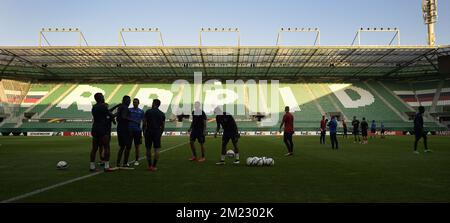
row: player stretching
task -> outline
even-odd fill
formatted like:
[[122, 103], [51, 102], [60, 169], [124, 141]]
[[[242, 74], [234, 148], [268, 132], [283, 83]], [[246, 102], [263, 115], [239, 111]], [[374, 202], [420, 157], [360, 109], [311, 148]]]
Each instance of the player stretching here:
[[134, 97], [133, 102], [133, 107], [129, 109], [131, 119], [135, 120], [134, 121], [129, 123], [129, 126], [132, 138], [131, 143], [131, 145], [134, 140], [135, 150], [135, 160], [134, 165], [137, 166], [139, 165], [139, 148], [142, 143], [142, 136], [141, 123], [144, 117], [144, 112], [143, 110], [139, 108], [139, 99]]
[[96, 103], [93, 107], [91, 111], [93, 117], [93, 121], [91, 133], [92, 137], [92, 147], [90, 155], [90, 171], [96, 171], [95, 158], [97, 151], [99, 147], [103, 147], [104, 151], [104, 155], [103, 159], [105, 164], [104, 169], [107, 172], [112, 170], [109, 165], [109, 161], [110, 149], [109, 144], [108, 121], [108, 116], [113, 119], [114, 115], [110, 112], [115, 109], [117, 106], [114, 107], [109, 110], [105, 104], [104, 96], [100, 93], [96, 93], [94, 96]]
[[360, 143], [361, 141], [359, 134], [359, 124], [360, 124], [359, 120], [356, 119], [356, 116], [354, 116], [353, 119], [352, 123], [351, 123], [353, 127], [353, 129], [352, 133], [354, 136], [354, 143], [358, 142], [357, 141], [357, 139]]
[[217, 137], [217, 134], [222, 126], [223, 130], [222, 141], [221, 156], [220, 161], [215, 164], [220, 165], [224, 165], [225, 163], [226, 147], [230, 139], [231, 139], [234, 149], [235, 155], [235, 159], [234, 164], [238, 164], [240, 163], [239, 158], [239, 152], [237, 144], [239, 137], [238, 129], [235, 121], [233, 117], [225, 112], [221, 112], [223, 111], [218, 107], [217, 107], [214, 112], [216, 114], [216, 118], [217, 126], [216, 131], [213, 137]]
[[[195, 102], [194, 107], [194, 111], [192, 111], [192, 120], [191, 125], [188, 131], [189, 133], [190, 131], [190, 146], [192, 153], [192, 158], [188, 160], [193, 161], [204, 162], [205, 160], [205, 149], [204, 147], [206, 130], [207, 122], [207, 117], [205, 113], [201, 108], [201, 106], [200, 102]], [[199, 143], [201, 148], [201, 157], [199, 160], [197, 157], [195, 145], [195, 144], [196, 139]]]
[[368, 143], [367, 139], [368, 133], [368, 124], [364, 116], [362, 119], [361, 125], [360, 123], [361, 128], [361, 132], [362, 136], [363, 139], [362, 144], [366, 144]]
[[[129, 127], [129, 123], [135, 121], [130, 118], [130, 114], [128, 108], [131, 102], [131, 98], [125, 94], [122, 99], [122, 105], [118, 108], [117, 117], [117, 131], [118, 141], [120, 149], [119, 149], [116, 163], [117, 167], [121, 166], [125, 169], [130, 168], [130, 165], [128, 164], [128, 160], [131, 148], [131, 133]], [[120, 164], [124, 150], [125, 150], [124, 159], [122, 165]]]
[[285, 114], [280, 125], [280, 133], [281, 133], [283, 125], [284, 125], [284, 143], [286, 144], [288, 151], [288, 153], [284, 155], [286, 156], [292, 156], [293, 154], [293, 144], [292, 137], [294, 133], [294, 127], [293, 123], [294, 119], [293, 115], [288, 111], [290, 110], [289, 106], [286, 106], [285, 109]]
[[330, 138], [333, 151], [335, 148], [337, 151], [338, 147], [338, 141], [336, 136], [337, 132], [337, 128], [338, 122], [337, 124], [336, 117], [334, 116], [332, 116], [331, 120], [328, 124], [330, 132]]
[[425, 110], [423, 106], [419, 106], [419, 112], [415, 115], [414, 122], [415, 141], [414, 144], [414, 152], [415, 154], [419, 154], [418, 150], [417, 152], [417, 147], [418, 141], [422, 138], [423, 138], [424, 146], [425, 150], [424, 151], [425, 153], [429, 152], [433, 152], [432, 151], [428, 149], [427, 142], [427, 136], [425, 130], [424, 132], [423, 119], [423, 115]]
[[[161, 145], [161, 137], [165, 127], [165, 114], [161, 111], [159, 109], [161, 102], [159, 99], [154, 99], [152, 103], [152, 107], [145, 112], [144, 118], [144, 122], [143, 127], [145, 139], [146, 152], [146, 156], [148, 164], [148, 170], [153, 172], [157, 170], [156, 166], [159, 156]], [[153, 161], [151, 153], [152, 145], [154, 149], [154, 156]]]
[[322, 119], [320, 123], [320, 144], [325, 144], [325, 139], [326, 131], [327, 121], [329, 120], [325, 119], [325, 116], [322, 116]]

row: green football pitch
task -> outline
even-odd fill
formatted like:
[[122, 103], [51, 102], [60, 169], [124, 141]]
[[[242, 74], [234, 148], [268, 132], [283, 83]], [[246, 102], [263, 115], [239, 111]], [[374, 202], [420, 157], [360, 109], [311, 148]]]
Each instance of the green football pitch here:
[[[157, 172], [148, 172], [144, 161], [134, 170], [121, 170], [109, 173], [98, 172], [93, 174], [88, 171], [89, 162], [90, 138], [86, 137], [0, 137], [0, 201], [27, 202], [450, 202], [450, 137], [429, 136], [429, 146], [433, 153], [423, 153], [423, 145], [421, 141], [419, 155], [413, 154], [412, 150], [413, 136], [392, 136], [385, 139], [373, 139], [366, 145], [354, 144], [351, 137], [344, 139], [339, 137], [340, 151], [332, 151], [327, 136], [327, 145], [320, 145], [318, 137], [294, 136], [295, 155], [291, 157], [283, 157], [286, 150], [280, 136], [248, 136], [240, 138], [241, 164], [233, 165], [230, 159], [225, 166], [216, 166], [220, 152], [220, 138], [207, 137], [207, 162], [201, 163], [187, 161], [190, 156], [188, 137], [162, 137], [163, 146]], [[276, 164], [272, 167], [247, 167], [245, 161], [248, 156], [264, 156], [274, 158]], [[56, 163], [61, 160], [66, 160], [71, 165], [65, 170], [56, 170]], [[117, 139], [113, 138], [111, 143], [113, 166], [117, 151]], [[134, 150], [130, 156], [134, 157]]]

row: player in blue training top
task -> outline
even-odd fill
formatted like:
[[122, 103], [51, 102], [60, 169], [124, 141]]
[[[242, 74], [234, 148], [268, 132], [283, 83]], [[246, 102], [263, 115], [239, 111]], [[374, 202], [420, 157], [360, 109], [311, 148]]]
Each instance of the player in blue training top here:
[[328, 124], [330, 132], [330, 138], [333, 151], [335, 148], [336, 150], [338, 149], [338, 145], [337, 134], [337, 128], [338, 124], [335, 116], [333, 116]]
[[144, 112], [143, 110], [139, 108], [139, 99], [134, 97], [133, 102], [133, 107], [129, 109], [130, 118], [136, 122], [131, 122], [129, 123], [129, 127], [131, 135], [131, 143], [134, 142], [135, 148], [135, 160], [134, 165], [137, 166], [139, 165], [139, 148], [142, 143], [142, 132], [141, 125], [142, 121], [144, 118]]
[[376, 134], [376, 125], [375, 120], [372, 120], [371, 125], [371, 133], [370, 138], [373, 138], [371, 137], [375, 138]]

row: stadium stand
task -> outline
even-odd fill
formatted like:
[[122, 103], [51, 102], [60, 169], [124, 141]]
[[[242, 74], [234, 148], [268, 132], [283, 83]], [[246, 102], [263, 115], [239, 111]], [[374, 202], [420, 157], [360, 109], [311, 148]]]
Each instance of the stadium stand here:
[[[332, 83], [300, 83], [296, 84], [284, 83], [279, 84], [280, 104], [270, 118], [277, 116], [281, 119], [285, 105], [290, 105], [294, 111], [296, 129], [312, 131], [317, 130], [319, 121], [322, 115], [341, 114], [349, 124], [353, 116], [364, 117], [369, 120], [383, 121], [389, 130], [411, 130], [412, 124], [406, 113], [415, 111], [401, 93], [408, 92], [415, 92], [410, 89], [415, 88], [417, 92], [434, 90], [440, 82], [414, 83], [407, 86], [402, 83], [371, 81], [340, 84]], [[91, 117], [90, 110], [93, 102], [93, 94], [100, 92], [104, 93], [108, 102], [112, 106], [120, 102], [123, 95], [129, 95], [133, 98], [138, 97], [144, 110], [150, 107], [152, 99], [158, 96], [163, 102], [161, 108], [166, 114], [168, 120], [167, 129], [171, 131], [185, 131], [189, 125], [188, 120], [184, 120], [185, 124], [180, 128], [176, 121], [177, 109], [170, 104], [174, 101], [182, 102], [184, 93], [171, 92], [172, 85], [166, 83], [158, 84], [154, 83], [124, 84], [63, 83], [59, 84], [33, 83], [22, 101], [20, 111], [23, 122], [17, 123], [4, 123], [0, 127], [1, 131], [75, 131], [89, 131]], [[245, 93], [243, 103], [245, 110], [245, 114], [236, 114], [235, 117], [241, 130], [277, 130], [277, 125], [270, 127], [265, 127], [251, 118], [249, 107], [250, 96]], [[439, 96], [439, 103], [448, 101], [447, 90], [450, 83], [447, 79], [443, 84], [442, 91], [444, 95]], [[425, 127], [435, 130], [443, 129], [440, 124], [428, 119]], [[25, 113], [35, 114], [28, 118], [24, 117]], [[208, 124], [210, 130], [214, 129], [215, 124]], [[191, 86], [191, 99], [194, 95], [194, 90]], [[214, 118], [213, 114], [209, 112], [207, 117]], [[268, 105], [271, 98], [264, 98]], [[204, 92], [203, 101], [208, 97]], [[270, 88], [267, 88], [268, 96], [271, 92]], [[425, 98], [421, 96], [417, 98]]]
[[[278, 130], [278, 125], [267, 125], [269, 119], [282, 118], [284, 105], [289, 105], [294, 113], [296, 130], [316, 131], [321, 115], [336, 115], [350, 123], [353, 116], [384, 123], [391, 130], [408, 131], [412, 129], [411, 117], [419, 105], [426, 106], [425, 126], [431, 130], [446, 130], [440, 121], [450, 121], [450, 80], [437, 69], [438, 55], [449, 55], [450, 46], [354, 46], [222, 46], [200, 47], [195, 46], [147, 47], [116, 46], [88, 47], [36, 47], [0, 46], [0, 131], [58, 131], [67, 130], [88, 131], [91, 123], [90, 111], [93, 101], [92, 95], [98, 92], [104, 93], [106, 101], [112, 106], [120, 102], [123, 95], [140, 98], [142, 108], [147, 109], [156, 95], [163, 103], [161, 108], [166, 114], [168, 131], [185, 131], [189, 125], [189, 119], [180, 120], [178, 115], [188, 115], [190, 108], [179, 105], [187, 102], [192, 104], [197, 91], [190, 86], [172, 90], [171, 82], [178, 79], [191, 81], [195, 72], [201, 73], [205, 87], [212, 91], [204, 91], [201, 97], [209, 118], [213, 118], [212, 109], [218, 104], [238, 104], [234, 115], [241, 130]], [[217, 90], [215, 84], [209, 81], [231, 79], [279, 80], [278, 98], [281, 104], [273, 105], [271, 95], [273, 90], [268, 86], [266, 96], [259, 91], [258, 96], [226, 89]], [[265, 115], [261, 122], [261, 115]]]

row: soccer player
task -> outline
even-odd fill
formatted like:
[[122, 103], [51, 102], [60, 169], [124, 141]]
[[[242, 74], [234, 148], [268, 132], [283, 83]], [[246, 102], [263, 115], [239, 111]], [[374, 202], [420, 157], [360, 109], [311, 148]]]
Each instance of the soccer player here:
[[367, 139], [368, 131], [368, 124], [365, 118], [365, 117], [362, 118], [361, 127], [361, 131], [363, 140], [362, 144], [366, 144], [368, 143]]
[[216, 118], [217, 126], [216, 131], [213, 137], [217, 137], [217, 134], [222, 126], [223, 130], [222, 141], [221, 156], [220, 161], [215, 164], [220, 165], [224, 165], [225, 163], [226, 147], [231, 138], [231, 140], [234, 148], [235, 155], [235, 159], [234, 164], [238, 164], [240, 163], [239, 158], [239, 150], [237, 145], [239, 137], [238, 129], [235, 121], [232, 115], [225, 113], [227, 112], [222, 112], [222, 110], [218, 107], [217, 106], [214, 112], [216, 114]]
[[[188, 132], [190, 132], [190, 146], [192, 153], [192, 158], [188, 160], [193, 161], [204, 162], [205, 160], [205, 149], [204, 147], [206, 130], [207, 122], [207, 117], [205, 113], [201, 108], [201, 104], [197, 101], [194, 105], [194, 109], [192, 112], [192, 121], [189, 129]], [[200, 145], [201, 149], [201, 157], [199, 160], [197, 157], [195, 145], [195, 144], [196, 139]]]
[[[146, 152], [146, 156], [148, 164], [148, 170], [153, 172], [157, 170], [156, 166], [159, 159], [159, 155], [161, 147], [161, 137], [164, 131], [165, 125], [165, 120], [166, 118], [164, 113], [159, 109], [161, 102], [159, 99], [154, 99], [152, 103], [152, 107], [145, 112], [144, 118], [144, 122], [143, 127], [145, 139]], [[153, 145], [154, 151], [154, 156], [152, 161], [151, 149]]]
[[359, 120], [356, 119], [356, 116], [353, 117], [352, 126], [353, 128], [352, 133], [354, 136], [354, 143], [358, 142], [357, 141], [357, 139], [360, 143], [361, 141], [359, 134], [359, 124], [360, 124]]
[[333, 116], [328, 124], [330, 132], [330, 138], [333, 150], [336, 149], [337, 151], [338, 147], [338, 143], [336, 135], [337, 133], [337, 126], [338, 124], [335, 116]]
[[415, 154], [419, 154], [418, 150], [417, 152], [417, 147], [418, 141], [422, 138], [423, 138], [424, 146], [425, 150], [424, 151], [425, 153], [432, 152], [432, 151], [428, 149], [427, 142], [427, 136], [425, 130], [424, 132], [423, 119], [423, 115], [425, 111], [425, 110], [423, 106], [419, 106], [419, 112], [415, 115], [414, 122], [415, 144], [414, 142], [414, 152]]
[[288, 111], [290, 110], [289, 106], [286, 106], [285, 109], [285, 113], [283, 117], [282, 121], [280, 125], [280, 133], [281, 133], [283, 125], [284, 125], [284, 142], [287, 147], [288, 151], [288, 153], [284, 155], [286, 156], [292, 156], [293, 154], [293, 144], [292, 137], [294, 133], [294, 124], [293, 126], [294, 119], [293, 115]]
[[[131, 166], [128, 164], [128, 160], [131, 148], [131, 134], [129, 126], [129, 122], [135, 122], [130, 116], [129, 108], [128, 108], [131, 102], [131, 98], [126, 94], [122, 99], [122, 105], [118, 108], [117, 117], [117, 133], [119, 146], [120, 148], [118, 152], [117, 161], [117, 167], [122, 167], [127, 170]], [[122, 159], [122, 155], [125, 150], [124, 158], [122, 165], [120, 164]]]
[[[106, 129], [106, 134], [108, 136], [107, 143], [109, 149], [110, 147], [111, 131], [112, 127], [112, 123], [116, 124], [114, 117], [109, 115], [107, 116]], [[99, 152], [100, 162], [99, 164], [104, 166], [105, 162], [105, 158], [104, 147], [106, 146], [102, 145], [104, 146], [99, 146]], [[104, 104], [108, 110], [109, 105], [108, 103], [104, 103]], [[112, 110], [109, 110], [111, 112], [120, 105], [116, 105]], [[108, 158], [109, 156], [109, 152], [111, 151], [108, 151]]]
[[95, 163], [95, 158], [97, 151], [100, 147], [104, 147], [104, 155], [103, 159], [105, 164], [104, 169], [105, 172], [108, 172], [112, 170], [109, 165], [109, 157], [110, 153], [109, 140], [109, 134], [110, 128], [108, 128], [108, 116], [113, 119], [114, 115], [110, 112], [118, 106], [113, 107], [110, 111], [105, 104], [104, 97], [102, 93], [96, 93], [94, 96], [96, 103], [92, 108], [91, 112], [93, 117], [93, 122], [91, 131], [92, 139], [92, 147], [90, 155], [90, 172], [97, 171]]
[[372, 120], [371, 127], [371, 137], [370, 138], [372, 138], [372, 137], [375, 138], [376, 134], [376, 125], [375, 120]]
[[343, 138], [347, 138], [347, 136], [348, 130], [347, 125], [344, 119], [342, 120], [343, 132]]
[[381, 138], [384, 139], [385, 137], [385, 127], [383, 122], [382, 121], [380, 126], [381, 130]]
[[320, 123], [320, 144], [325, 144], [326, 127], [327, 125], [327, 119], [325, 119], [325, 116], [322, 116], [322, 119]]
[[137, 166], [139, 165], [139, 148], [142, 143], [142, 132], [141, 125], [142, 121], [144, 118], [144, 112], [143, 110], [139, 108], [139, 99], [134, 97], [133, 102], [133, 107], [129, 108], [130, 116], [134, 121], [129, 123], [129, 127], [131, 134], [132, 140], [131, 144], [132, 143], [134, 142], [135, 148], [135, 160], [134, 165]]

